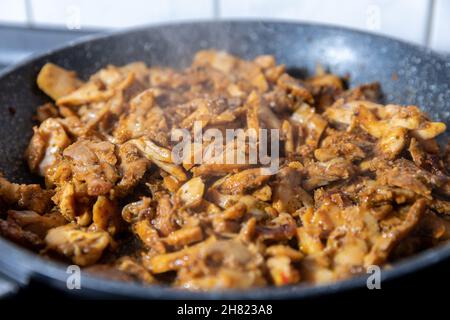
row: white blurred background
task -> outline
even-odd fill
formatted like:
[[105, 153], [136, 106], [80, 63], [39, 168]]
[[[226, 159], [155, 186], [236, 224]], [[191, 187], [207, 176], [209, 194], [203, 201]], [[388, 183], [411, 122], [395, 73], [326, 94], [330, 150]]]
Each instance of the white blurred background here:
[[[63, 30], [67, 33], [73, 32], [74, 37], [85, 32], [89, 33], [101, 30], [114, 29], [167, 22], [213, 19], [245, 18], [260, 19], [280, 19], [334, 24], [384, 34], [433, 48], [439, 51], [450, 52], [450, 0], [95, 0], [0, 0], [0, 50], [8, 45], [8, 29], [1, 36], [2, 27], [31, 30]], [[22, 50], [22, 56], [35, 49], [26, 47], [26, 41], [16, 51]], [[63, 35], [61, 39], [71, 36]], [[60, 40], [48, 41], [52, 43]]]

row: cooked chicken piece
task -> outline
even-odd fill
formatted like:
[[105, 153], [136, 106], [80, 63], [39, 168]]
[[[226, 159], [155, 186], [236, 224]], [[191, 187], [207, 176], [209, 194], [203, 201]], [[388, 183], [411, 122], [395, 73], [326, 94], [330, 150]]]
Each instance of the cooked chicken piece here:
[[218, 262], [230, 268], [248, 268], [255, 264], [257, 265], [261, 263], [262, 257], [259, 257], [257, 253], [252, 250], [254, 248], [249, 248], [244, 245], [238, 241], [229, 240], [227, 241], [222, 240], [220, 241], [208, 241], [208, 243], [200, 248], [200, 255], [205, 257], [210, 257]]
[[37, 108], [36, 115], [36, 120], [40, 123], [41, 123], [50, 118], [56, 118], [59, 116], [59, 112], [57, 108], [51, 103], [45, 103]]
[[105, 141], [95, 141], [83, 139], [79, 140], [66, 148], [63, 153], [64, 157], [70, 161], [74, 181], [87, 184], [87, 194], [92, 196], [105, 195], [112, 189], [119, 177], [115, 167], [117, 160], [115, 153], [115, 147], [112, 143]]
[[133, 143], [142, 153], [146, 158], [155, 164], [160, 168], [168, 173], [172, 175], [179, 181], [183, 181], [187, 180], [187, 177], [182, 167], [181, 167], [172, 163], [172, 154], [170, 150], [160, 147], [155, 144], [150, 140], [145, 138], [130, 140], [129, 143]]
[[277, 257], [272, 257], [267, 260], [267, 265], [270, 271], [273, 282], [276, 286], [281, 286], [296, 283], [300, 281], [300, 275], [299, 271], [294, 268], [291, 263], [291, 259], [286, 256], [275, 256]]
[[[261, 275], [260, 271], [249, 273], [246, 271], [239, 271], [231, 269], [225, 269], [223, 268], [218, 270], [216, 274], [199, 277], [194, 277], [190, 276], [180, 277], [185, 279], [177, 281], [176, 285], [189, 290], [212, 290], [235, 289], [247, 289], [253, 287], [260, 287], [266, 285], [266, 281]], [[180, 273], [184, 271], [183, 269]]]
[[[421, 244], [427, 240], [432, 239], [432, 242], [436, 242], [436, 243], [450, 239], [450, 221], [444, 217], [442, 217], [430, 210], [426, 210], [422, 218], [414, 229], [413, 234], [406, 236], [409, 237], [420, 237], [418, 242]], [[416, 252], [421, 249], [416, 247], [412, 253]], [[398, 243], [398, 247], [400, 247], [402, 243]]]
[[240, 170], [247, 168], [251, 166], [249, 158], [247, 154], [248, 149], [246, 144], [239, 143], [239, 142], [234, 140], [226, 144], [223, 148], [223, 152], [208, 158], [204, 159], [201, 165], [195, 167], [191, 170], [195, 176], [206, 176], [210, 175], [217, 176], [224, 175], [230, 173], [234, 173]]
[[113, 89], [121, 86], [122, 81], [126, 79], [132, 74], [135, 79], [143, 85], [148, 81], [147, 76], [148, 70], [146, 66], [143, 62], [133, 62], [128, 64], [121, 67], [117, 67], [112, 65], [109, 65], [104, 68], [100, 70], [91, 77], [91, 80], [95, 80], [99, 79], [105, 87]]
[[276, 257], [277, 256], [283, 256], [287, 257], [292, 261], [299, 261], [303, 258], [303, 254], [301, 252], [294, 249], [288, 246], [284, 245], [272, 245], [266, 249], [266, 253], [270, 256]]
[[354, 117], [355, 111], [354, 104], [345, 103], [344, 99], [338, 99], [334, 104], [326, 109], [323, 115], [331, 124], [342, 127], [351, 125], [354, 121]]
[[284, 120], [281, 126], [281, 136], [283, 141], [284, 139], [284, 147], [285, 153], [288, 158], [292, 157], [295, 151], [296, 147], [296, 141], [294, 137], [295, 128], [289, 121], [285, 120]]
[[277, 83], [278, 79], [286, 72], [286, 66], [282, 64], [278, 65], [265, 69], [264, 72], [267, 82], [268, 81], [274, 84]]
[[54, 100], [56, 100], [71, 93], [80, 87], [82, 83], [77, 77], [75, 71], [69, 71], [51, 63], [46, 63], [42, 68], [39, 73], [37, 79], [37, 83], [38, 87]]
[[342, 79], [337, 76], [333, 74], [326, 73], [325, 69], [320, 72], [316, 72], [316, 76], [306, 79], [306, 83], [314, 98], [315, 106], [317, 109], [322, 111], [325, 108], [331, 105], [342, 92], [344, 88], [344, 84]]
[[247, 127], [248, 129], [252, 129], [258, 134], [259, 130], [261, 127], [259, 119], [260, 110], [261, 106], [262, 103], [261, 98], [256, 92], [252, 92], [249, 96], [246, 103], [247, 117]]
[[226, 178], [220, 185], [218, 189], [221, 192], [225, 194], [240, 194], [248, 192], [253, 190], [260, 186], [271, 178], [271, 174], [263, 168], [255, 168], [253, 169], [248, 169], [241, 171]]
[[0, 199], [10, 206], [13, 206], [22, 209], [34, 211], [40, 214], [44, 213], [50, 208], [51, 202], [52, 190], [44, 190], [39, 185], [33, 184], [29, 185], [12, 183], [10, 182], [0, 175]]
[[422, 124], [419, 128], [412, 131], [412, 135], [418, 139], [427, 140], [434, 138], [442, 133], [446, 131], [446, 126], [444, 123], [440, 122], [427, 122]]
[[273, 56], [269, 55], [260, 55], [256, 57], [255, 57], [253, 61], [255, 63], [260, 67], [263, 69], [268, 69], [274, 67], [276, 64], [275, 58]]
[[411, 130], [416, 129], [420, 126], [420, 123], [426, 119], [424, 115], [417, 107], [413, 106], [405, 106], [407, 107], [391, 104], [385, 105], [387, 106], [377, 108], [377, 115], [382, 119], [390, 119], [392, 123], [396, 126], [400, 126]]
[[368, 179], [361, 180], [361, 182], [344, 189], [345, 194], [350, 195], [353, 199], [368, 208], [383, 207], [383, 205], [393, 202], [396, 204], [410, 204], [417, 200], [418, 195], [409, 189], [405, 189], [400, 187], [384, 185], [380, 184], [379, 181]]
[[106, 231], [111, 235], [118, 233], [122, 228], [122, 223], [120, 214], [116, 202], [111, 200], [104, 196], [99, 196], [96, 201], [93, 207], [92, 212], [92, 219], [93, 223], [89, 229], [93, 231], [101, 230]]
[[436, 199], [434, 199], [431, 204], [431, 208], [441, 214], [448, 215], [450, 215], [450, 202], [442, 200]]
[[106, 102], [100, 102], [91, 104], [90, 108], [86, 108], [82, 107], [78, 110], [78, 114], [81, 116], [70, 124], [68, 125], [69, 119], [73, 119], [76, 117], [72, 117], [64, 119], [65, 126], [71, 127], [69, 130], [75, 135], [80, 137], [89, 136], [95, 133], [96, 128], [100, 132], [105, 133], [111, 131], [107, 127], [109, 122], [115, 117], [112, 112], [113, 107], [116, 103], [115, 99], [120, 99], [118, 95], [113, 97]]
[[[356, 236], [352, 233], [347, 233], [345, 236], [339, 235], [335, 232], [330, 237], [328, 247], [336, 246], [338, 248], [332, 259], [334, 266], [333, 270], [337, 279], [353, 273], [357, 273], [361, 272], [365, 257], [367, 257], [368, 248], [367, 241]], [[335, 240], [335, 237], [340, 237], [339, 240]], [[338, 245], [334, 243], [338, 241]]]
[[206, 196], [209, 201], [221, 208], [226, 208], [230, 206], [232, 204], [238, 202], [238, 201], [240, 197], [239, 195], [226, 195], [221, 193], [215, 188], [210, 188], [207, 192]]
[[106, 87], [113, 87], [123, 79], [123, 75], [120, 71], [120, 69], [112, 65], [109, 65], [97, 72], [94, 76], [94, 77], [98, 77]]
[[304, 102], [311, 103], [313, 102], [313, 97], [309, 90], [304, 85], [301, 80], [292, 77], [285, 73], [278, 78], [277, 84], [281, 89], [285, 90], [287, 94], [290, 94]]
[[34, 134], [29, 144], [25, 154], [31, 171], [38, 173], [42, 176], [45, 176], [48, 169], [52, 168], [62, 157], [62, 153], [65, 148], [71, 144], [71, 141], [64, 128], [59, 121], [54, 118], [50, 118], [41, 123], [40, 128], [34, 127]]
[[179, 189], [182, 185], [182, 182], [179, 181], [174, 177], [170, 175], [167, 175], [163, 177], [163, 184], [166, 189], [170, 192], [173, 193], [179, 190]]
[[238, 61], [235, 57], [227, 53], [222, 51], [208, 50], [204, 50], [197, 52], [193, 60], [193, 66], [200, 65], [207, 65], [217, 69], [225, 73], [228, 73], [234, 68]]
[[361, 133], [357, 134], [353, 133], [337, 131], [332, 129], [327, 129], [325, 133], [326, 137], [322, 141], [319, 148], [314, 151], [315, 158], [321, 162], [326, 162], [339, 157], [345, 158], [346, 160], [353, 161], [361, 160], [372, 153], [374, 146], [373, 139], [368, 135], [364, 135]]
[[132, 230], [140, 239], [147, 247], [152, 248], [156, 252], [161, 254], [166, 252], [166, 249], [162, 240], [159, 236], [158, 232], [148, 219], [142, 219], [133, 224]]
[[56, 100], [57, 105], [76, 106], [97, 102], [104, 101], [109, 99], [115, 94], [115, 90], [123, 90], [130, 86], [134, 82], [135, 78], [133, 73], [129, 73], [127, 77], [117, 84], [114, 89], [110, 89], [102, 90], [103, 83], [94, 80], [80, 86], [77, 90], [73, 91], [67, 95], [60, 97]]
[[274, 187], [273, 192], [273, 207], [280, 212], [287, 212], [292, 213], [304, 206], [313, 206], [313, 198], [301, 187], [302, 177], [301, 172], [289, 166], [281, 169], [277, 174], [277, 182]]
[[367, 132], [376, 137], [380, 137], [383, 130], [387, 128], [384, 122], [378, 123], [377, 118], [372, 112], [382, 109], [382, 105], [370, 101], [362, 100], [356, 100], [347, 102], [341, 98], [336, 101], [333, 105], [326, 109], [323, 115], [332, 123], [336, 125], [343, 125], [350, 126], [351, 129], [358, 124]]
[[405, 159], [400, 159], [392, 163], [382, 164], [382, 168], [377, 171], [377, 180], [382, 184], [400, 187], [414, 192], [427, 198], [431, 198], [431, 193], [433, 189], [438, 188], [444, 185], [448, 182], [448, 178], [444, 176], [434, 175], [424, 170], [422, 170], [416, 166], [412, 162]]
[[264, 125], [265, 128], [274, 129], [280, 129], [281, 127], [281, 121], [278, 117], [268, 106], [266, 101], [264, 101], [259, 108], [259, 111], [258, 116], [261, 120]]
[[262, 201], [270, 201], [272, 197], [272, 190], [270, 186], [269, 185], [265, 185], [259, 189], [255, 190], [252, 194], [254, 197]]
[[[302, 252], [309, 256], [319, 255], [324, 249], [324, 246], [322, 242], [320, 237], [321, 231], [318, 226], [310, 225], [306, 225], [297, 229], [297, 238], [299, 242], [299, 247]], [[308, 210], [312, 211], [312, 207]], [[302, 216], [302, 222], [304, 219]]]
[[337, 99], [341, 98], [347, 102], [359, 100], [365, 100], [373, 102], [378, 102], [380, 98], [381, 94], [381, 88], [379, 82], [370, 83], [361, 85], [347, 90], [341, 93]]
[[55, 228], [49, 230], [45, 238], [45, 242], [48, 250], [56, 252], [72, 260], [73, 263], [82, 266], [87, 266], [96, 263], [101, 257], [106, 248], [108, 247], [111, 241], [108, 233], [102, 231], [90, 232], [73, 224], [69, 224]]
[[303, 280], [309, 283], [320, 283], [318, 284], [330, 283], [338, 280], [336, 273], [328, 268], [329, 263], [329, 259], [323, 254], [319, 256], [313, 256], [305, 258], [302, 264], [301, 269], [301, 273]]
[[123, 219], [127, 222], [132, 223], [136, 222], [144, 218], [149, 218], [152, 216], [151, 203], [151, 199], [147, 197], [143, 197], [141, 200], [134, 202], [129, 203], [123, 207], [121, 215]]
[[12, 221], [22, 228], [24, 231], [28, 231], [33, 233], [37, 235], [43, 239], [47, 233], [49, 229], [55, 228], [59, 226], [63, 225], [67, 223], [63, 216], [58, 213], [48, 213], [44, 215], [40, 215], [33, 211], [22, 211], [8, 210], [7, 215], [9, 221]]
[[196, 121], [201, 123], [202, 128], [207, 126], [209, 124], [217, 124], [233, 122], [236, 118], [232, 110], [226, 110], [227, 106], [224, 99], [194, 99], [188, 105], [183, 107], [195, 110], [189, 115], [182, 120], [180, 124], [181, 128], [191, 129]]
[[314, 88], [332, 88], [338, 90], [342, 90], [344, 86], [341, 78], [333, 74], [325, 73], [321, 74], [319, 74], [308, 79], [307, 82], [310, 85]]
[[342, 180], [350, 179], [356, 172], [355, 167], [348, 161], [342, 158], [335, 158], [331, 160], [326, 162], [314, 162], [307, 166], [306, 165], [307, 179], [303, 183], [304, 188], [307, 190], [311, 190], [318, 187], [323, 186], [335, 181]]
[[178, 284], [183, 287], [193, 290], [206, 289], [240, 288], [242, 289], [266, 284], [260, 268], [262, 261], [262, 257], [252, 248], [248, 248], [238, 241], [232, 240], [211, 242], [201, 247], [198, 251], [196, 259], [192, 261], [193, 269], [183, 267], [179, 273]]
[[376, 239], [370, 253], [365, 257], [364, 262], [365, 265], [378, 265], [384, 262], [387, 258], [394, 245], [400, 241], [418, 224], [426, 209], [426, 202], [423, 198], [415, 202], [408, 211], [403, 221], [401, 221], [399, 225], [395, 225], [389, 229], [390, 226]]
[[129, 143], [133, 143], [149, 160], [155, 160], [172, 163], [172, 155], [170, 150], [166, 149], [155, 144], [154, 142], [147, 138], [141, 138], [137, 139], [129, 140]]
[[194, 167], [191, 171], [193, 172], [194, 176], [206, 176], [210, 175], [215, 176], [221, 176], [230, 173], [238, 172], [240, 169], [244, 169], [249, 167], [249, 165], [247, 164], [229, 164], [209, 163], [205, 163], [201, 165], [196, 167]]
[[133, 97], [130, 101], [130, 110], [131, 112], [136, 111], [134, 112], [141, 111], [148, 111], [152, 109], [155, 105], [154, 90], [150, 89], [148, 89]]
[[187, 265], [191, 260], [195, 259], [201, 249], [216, 241], [215, 237], [211, 237], [204, 241], [194, 245], [175, 252], [157, 255], [153, 257], [148, 257], [144, 261], [144, 265], [153, 273], [163, 273], [171, 270], [175, 270], [180, 269], [183, 265]]
[[377, 138], [381, 138], [385, 135], [388, 134], [391, 128], [388, 122], [384, 121], [378, 119], [374, 111], [383, 107], [381, 105], [369, 104], [366, 102], [362, 102], [356, 101], [351, 103], [348, 103], [355, 107], [353, 107], [356, 113], [355, 117], [356, 121], [361, 127], [361, 128], [367, 132], [371, 135]]
[[120, 142], [124, 142], [130, 139], [146, 136], [155, 141], [162, 146], [166, 146], [168, 143], [168, 133], [169, 129], [166, 118], [166, 113], [158, 106], [154, 105], [154, 101], [149, 94], [154, 94], [154, 90], [151, 90], [139, 100], [140, 104], [132, 104], [130, 108], [130, 113], [120, 119], [118, 124], [114, 131], [114, 137]]
[[280, 215], [269, 222], [264, 226], [256, 226], [256, 234], [260, 237], [265, 240], [276, 240], [274, 241], [289, 240], [296, 235], [296, 228], [297, 226], [295, 221], [290, 214], [286, 213], [280, 213]]
[[427, 116], [423, 113], [415, 106], [408, 106], [404, 107], [397, 105], [386, 105], [384, 108], [380, 109], [379, 115], [385, 119], [389, 119], [390, 124], [394, 126], [399, 126], [411, 130], [414, 137], [424, 140], [431, 139], [446, 131], [446, 124], [439, 122], [430, 122]]
[[264, 210], [267, 208], [267, 204], [263, 202], [252, 196], [246, 195], [248, 196], [237, 197], [234, 199], [229, 199], [230, 201], [224, 205], [225, 210], [219, 213], [215, 213], [212, 220], [213, 224], [213, 229], [218, 233], [226, 233], [228, 232], [233, 233], [238, 232], [239, 225], [240, 221], [244, 220], [246, 215], [256, 217], [258, 220], [267, 215]]
[[[395, 159], [402, 151], [408, 142], [408, 129], [410, 125], [402, 120], [398, 121], [400, 119], [391, 118], [388, 120], [377, 120], [375, 115], [363, 105], [360, 105], [357, 109], [358, 117], [357, 115], [357, 120], [361, 125], [361, 127], [374, 137], [379, 138], [377, 145], [377, 151], [389, 159]], [[383, 110], [382, 106], [377, 109]]]
[[139, 61], [135, 61], [127, 64], [119, 68], [122, 74], [127, 74], [132, 73], [135, 75], [136, 79], [140, 81], [141, 83], [146, 84], [148, 81], [148, 74], [149, 70], [144, 62]]
[[407, 143], [407, 138], [408, 138], [406, 129], [401, 127], [394, 127], [386, 134], [381, 137], [377, 144], [377, 151], [384, 155], [389, 159], [395, 159], [402, 151], [405, 147]]
[[18, 224], [11, 220], [4, 220], [0, 219], [0, 235], [14, 242], [29, 248], [35, 249], [39, 249], [43, 247], [44, 243], [41, 237], [31, 231], [27, 231], [21, 228]]
[[258, 92], [263, 93], [269, 89], [269, 85], [267, 81], [264, 73], [261, 67], [255, 63], [251, 62], [244, 61], [240, 60], [238, 65], [237, 72], [240, 81], [237, 83], [241, 84], [241, 82], [247, 82], [246, 84], [251, 86], [251, 89], [256, 89]]
[[168, 195], [164, 194], [158, 199], [158, 203], [156, 211], [156, 216], [152, 224], [156, 227], [159, 232], [164, 236], [168, 236], [169, 234], [177, 229], [177, 226], [175, 221], [176, 217], [175, 215], [174, 208]]
[[61, 214], [68, 221], [74, 221], [80, 214], [79, 210], [76, 205], [75, 190], [75, 186], [71, 183], [67, 183], [62, 186], [58, 188], [56, 193], [52, 199], [58, 207]]
[[87, 103], [104, 101], [112, 97], [113, 93], [113, 90], [101, 91], [101, 83], [97, 82], [89, 82], [76, 89], [78, 90], [73, 91], [67, 95], [63, 95], [56, 100], [57, 105], [68, 105], [66, 106], [74, 105], [72, 106], [87, 104]]
[[205, 189], [205, 185], [201, 178], [202, 177], [195, 177], [188, 181], [179, 188], [176, 194], [176, 201], [181, 204], [185, 208], [194, 207], [200, 204], [202, 200]]
[[[446, 165], [440, 156], [440, 152], [439, 147], [435, 151], [433, 146], [431, 151], [429, 148], [431, 141], [418, 140], [415, 138], [411, 138], [408, 150], [410, 154], [412, 159], [417, 167], [421, 168], [438, 175], [445, 175], [444, 172], [446, 172]], [[433, 139], [434, 143], [436, 141]]]
[[203, 240], [203, 234], [202, 230], [198, 225], [193, 227], [184, 227], [180, 229], [169, 234], [164, 240], [168, 244], [172, 246], [178, 247], [182, 247], [186, 245]]
[[236, 238], [245, 243], [249, 243], [255, 238], [257, 219], [254, 217], [252, 217], [243, 223], [241, 228], [239, 232], [239, 236]]
[[404, 107], [396, 105], [389, 105], [385, 106], [379, 105], [365, 101], [355, 101], [343, 104], [339, 100], [335, 105], [327, 109], [325, 113], [331, 120], [349, 125], [355, 121], [366, 131], [371, 135], [379, 139], [377, 147], [380, 152], [390, 159], [395, 159], [403, 149], [407, 143], [408, 133], [417, 138], [424, 140], [432, 139], [446, 130], [445, 124], [436, 122], [429, 122], [425, 116], [419, 111], [417, 107], [412, 106]]
[[147, 284], [151, 284], [156, 282], [156, 279], [141, 265], [129, 257], [121, 257], [116, 263], [116, 267], [121, 271], [135, 278], [140, 282]]
[[136, 185], [140, 182], [143, 177], [149, 166], [149, 161], [145, 157], [141, 156], [139, 149], [131, 142], [127, 142], [119, 146], [118, 150], [117, 155], [119, 162], [118, 168], [121, 179], [116, 185], [115, 190], [119, 196], [123, 196], [131, 192]]
[[248, 208], [246, 204], [242, 202], [237, 202], [237, 203], [225, 209], [221, 215], [216, 218], [220, 218], [222, 220], [236, 220], [241, 218], [248, 212]]
[[315, 148], [318, 144], [321, 137], [327, 126], [327, 122], [323, 119], [321, 115], [315, 113], [314, 109], [304, 102], [292, 115], [291, 118], [294, 122], [298, 122], [305, 131], [305, 144]]
[[160, 168], [171, 175], [175, 177], [178, 181], [182, 182], [187, 180], [187, 177], [185, 172], [182, 167], [171, 163], [160, 161], [156, 159], [152, 159], [153, 164], [154, 163]]

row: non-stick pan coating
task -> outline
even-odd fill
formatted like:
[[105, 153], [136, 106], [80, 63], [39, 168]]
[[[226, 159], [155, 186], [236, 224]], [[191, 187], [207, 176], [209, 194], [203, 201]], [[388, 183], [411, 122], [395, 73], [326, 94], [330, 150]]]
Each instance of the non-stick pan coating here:
[[[293, 23], [228, 21], [180, 24], [144, 28], [91, 39], [73, 44], [28, 61], [0, 75], [0, 170], [8, 178], [16, 182], [40, 181], [29, 174], [23, 160], [23, 152], [32, 133], [33, 117], [37, 106], [48, 100], [38, 89], [35, 83], [37, 73], [46, 62], [53, 62], [66, 68], [76, 70], [82, 79], [108, 64], [120, 65], [140, 59], [150, 65], [163, 65], [181, 67], [188, 65], [194, 53], [203, 48], [216, 48], [226, 50], [244, 58], [251, 58], [260, 54], [274, 54], [278, 62], [283, 63], [296, 74], [312, 74], [317, 64], [321, 64], [334, 73], [350, 76], [350, 85], [376, 81], [381, 83], [385, 101], [394, 103], [418, 105], [434, 118], [449, 124], [450, 114], [450, 59], [417, 46], [383, 37], [336, 27]], [[116, 294], [157, 298], [184, 297], [269, 298], [302, 297], [339, 291], [351, 287], [365, 285], [365, 279], [352, 279], [333, 285], [313, 288], [305, 286], [275, 289], [271, 288], [254, 291], [206, 294], [185, 292], [168, 288], [154, 287], [146, 288], [109, 281], [85, 278], [84, 286], [90, 294]], [[26, 283], [31, 275], [60, 287], [65, 288], [65, 269], [53, 262], [48, 262], [0, 238], [0, 269], [21, 283]], [[384, 272], [383, 277], [389, 278], [424, 267], [450, 256], [450, 246], [436, 248], [409, 259], [391, 271]]]

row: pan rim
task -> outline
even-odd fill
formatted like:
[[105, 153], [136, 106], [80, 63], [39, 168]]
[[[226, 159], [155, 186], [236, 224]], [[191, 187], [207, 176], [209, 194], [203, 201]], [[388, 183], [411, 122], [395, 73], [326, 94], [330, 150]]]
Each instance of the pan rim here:
[[[131, 298], [178, 299], [288, 299], [294, 298], [299, 299], [310, 298], [363, 287], [366, 282], [366, 276], [356, 277], [328, 284], [311, 286], [307, 284], [277, 288], [273, 287], [255, 288], [244, 291], [229, 290], [223, 291], [196, 292], [156, 285], [146, 286], [106, 279], [90, 275], [83, 274], [82, 287], [101, 297], [112, 293]], [[229, 19], [220, 21], [206, 20], [192, 22], [188, 21], [173, 23], [156, 24], [131, 28], [110, 32], [84, 36], [75, 40], [37, 54], [33, 54], [20, 62], [0, 72], [0, 79], [38, 60], [64, 50], [75, 48], [89, 42], [110, 39], [122, 35], [150, 31], [154, 29], [183, 27], [191, 25], [196, 26], [218, 24], [260, 24], [293, 25], [299, 27], [319, 28], [323, 30], [340, 31], [349, 34], [356, 34], [399, 44], [446, 61], [445, 56], [426, 47], [396, 38], [329, 24], [309, 23], [267, 19]], [[0, 236], [0, 255], [6, 254], [16, 259], [11, 265], [4, 259], [0, 259], [0, 265], [2, 269], [8, 276], [24, 285], [31, 279], [45, 280], [50, 285], [58, 288], [67, 290], [65, 284], [67, 273], [65, 272], [66, 264], [44, 258]], [[391, 268], [382, 270], [382, 281], [388, 281], [420, 270], [438, 263], [450, 257], [450, 243], [441, 246], [426, 250], [393, 264]], [[15, 265], [20, 261], [20, 266]]]
[[[45, 283], [57, 289], [62, 290], [69, 294], [87, 293], [88, 297], [102, 298], [109, 297], [134, 298], [141, 299], [192, 299], [196, 300], [239, 299], [263, 300], [268, 298], [277, 300], [288, 299], [301, 299], [332, 295], [336, 293], [364, 287], [367, 283], [367, 277], [363, 275], [330, 283], [315, 285], [302, 284], [283, 287], [271, 287], [253, 288], [246, 290], [231, 290], [193, 291], [161, 285], [143, 285], [104, 278], [83, 272], [81, 279], [81, 291], [67, 289], [66, 282], [69, 275], [66, 271], [68, 264], [45, 258], [4, 238], [0, 237], [0, 252], [9, 252], [11, 263], [4, 259], [0, 261], [1, 270], [10, 279], [18, 282], [22, 286], [28, 285], [31, 280]], [[398, 278], [437, 264], [450, 256], [450, 243], [426, 250], [391, 265], [387, 268], [383, 268], [381, 274], [381, 283]]]
[[382, 40], [394, 42], [401, 45], [407, 46], [415, 50], [421, 51], [427, 54], [431, 54], [440, 59], [446, 60], [446, 55], [421, 45], [394, 37], [347, 27], [324, 23], [302, 22], [297, 22], [288, 20], [276, 19], [266, 19], [262, 20], [254, 19], [222, 19], [217, 21], [208, 19], [196, 21], [192, 21], [172, 22], [153, 24], [127, 28], [97, 33], [80, 37], [49, 49], [40, 52], [34, 53], [15, 64], [11, 65], [0, 71], [0, 78], [4, 77], [20, 68], [33, 62], [60, 51], [76, 47], [84, 44], [88, 42], [104, 40], [128, 34], [148, 31], [152, 29], [170, 28], [205, 25], [248, 24], [265, 24], [288, 25], [313, 28], [318, 28], [356, 34]]

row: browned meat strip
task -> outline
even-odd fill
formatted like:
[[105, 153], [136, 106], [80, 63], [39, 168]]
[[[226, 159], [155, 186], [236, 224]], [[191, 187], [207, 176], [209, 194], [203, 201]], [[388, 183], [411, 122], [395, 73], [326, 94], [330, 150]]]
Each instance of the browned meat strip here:
[[106, 65], [82, 83], [75, 73], [47, 62], [38, 75], [37, 84], [53, 101], [37, 108], [36, 125], [25, 155], [30, 171], [42, 177], [42, 184], [15, 184], [0, 176], [0, 235], [50, 257], [59, 257], [104, 277], [125, 281], [176, 286], [191, 290], [245, 289], [264, 286], [279, 286], [336, 281], [365, 273], [371, 264], [385, 266], [423, 250], [450, 240], [450, 145], [442, 152], [436, 138], [447, 130], [444, 123], [434, 121], [416, 106], [384, 105], [379, 103], [381, 85], [374, 82], [347, 89], [348, 78], [329, 73], [319, 66], [314, 76], [300, 79], [288, 74], [285, 67], [268, 54], [245, 60], [228, 53], [211, 49], [198, 51], [190, 66], [180, 70], [136, 62], [121, 66]]

